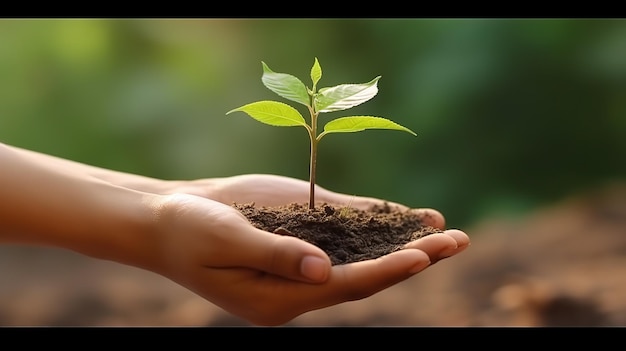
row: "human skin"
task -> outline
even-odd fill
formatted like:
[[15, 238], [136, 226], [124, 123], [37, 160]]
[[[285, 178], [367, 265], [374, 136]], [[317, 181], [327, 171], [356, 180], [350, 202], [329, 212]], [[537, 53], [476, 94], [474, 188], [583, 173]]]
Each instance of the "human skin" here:
[[[439, 260], [456, 255], [470, 245], [469, 237], [463, 231], [451, 229], [419, 239], [406, 245], [404, 249], [376, 259], [342, 265], [332, 266], [328, 257], [320, 248], [294, 237], [277, 235], [256, 228], [230, 204], [253, 202], [259, 207], [308, 201], [309, 182], [281, 176], [255, 174], [192, 180], [164, 180], [102, 168], [0, 143], [0, 243], [61, 247], [95, 258], [113, 261], [145, 269], [169, 278], [229, 312], [257, 325], [281, 325], [306, 312], [353, 300], [363, 299], [413, 276]], [[386, 201], [379, 199], [342, 194], [316, 186], [316, 199], [321, 202], [345, 204], [364, 209]], [[410, 209], [401, 204], [390, 203], [400, 209], [420, 213], [428, 225], [445, 229], [445, 220], [441, 213], [432, 209]]]

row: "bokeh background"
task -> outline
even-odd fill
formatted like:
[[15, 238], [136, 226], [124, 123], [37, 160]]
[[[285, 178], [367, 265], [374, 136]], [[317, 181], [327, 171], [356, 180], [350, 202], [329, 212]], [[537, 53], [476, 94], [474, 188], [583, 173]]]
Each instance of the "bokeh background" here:
[[351, 110], [322, 115], [321, 122], [351, 113], [387, 117], [417, 132], [417, 138], [405, 133], [377, 130], [328, 136], [320, 143], [317, 184], [339, 192], [384, 198], [414, 207], [433, 207], [445, 214], [449, 226], [468, 230], [484, 220], [496, 218], [520, 218], [571, 195], [626, 178], [626, 20], [615, 19], [4, 19], [0, 21], [0, 138], [2, 142], [108, 168], [168, 179], [190, 179], [252, 173], [273, 173], [308, 180], [309, 143], [304, 128], [276, 128], [261, 124], [242, 113], [225, 116], [226, 112], [247, 103], [267, 99], [285, 101], [261, 85], [262, 60], [275, 71], [292, 74], [310, 86], [309, 71], [316, 56], [324, 72], [319, 87], [348, 83], [364, 83], [381, 74], [378, 96]]

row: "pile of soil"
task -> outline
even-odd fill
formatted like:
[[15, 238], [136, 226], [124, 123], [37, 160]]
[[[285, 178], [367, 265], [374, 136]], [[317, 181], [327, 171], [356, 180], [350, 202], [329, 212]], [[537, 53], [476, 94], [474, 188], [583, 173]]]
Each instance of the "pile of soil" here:
[[421, 217], [410, 211], [398, 211], [387, 205], [374, 207], [368, 210], [362, 210], [350, 207], [338, 207], [325, 203], [316, 205], [312, 210], [306, 203], [293, 203], [285, 206], [267, 207], [255, 207], [253, 203], [232, 205], [237, 209], [257, 228], [278, 234], [293, 236], [313, 244], [320, 248], [328, 254], [333, 265], [343, 264], [377, 258], [398, 250], [407, 243], [428, 235], [442, 231], [430, 226], [424, 225]]

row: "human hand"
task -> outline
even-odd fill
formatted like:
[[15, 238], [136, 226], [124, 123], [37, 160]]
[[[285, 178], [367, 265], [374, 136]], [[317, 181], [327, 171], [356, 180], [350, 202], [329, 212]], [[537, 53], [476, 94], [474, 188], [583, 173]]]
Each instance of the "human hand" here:
[[[459, 253], [469, 245], [469, 238], [462, 231], [452, 230], [428, 236], [407, 244], [405, 248], [377, 259], [332, 266], [329, 257], [318, 247], [297, 238], [270, 233], [256, 228], [232, 206], [232, 202], [255, 202], [260, 205], [306, 201], [308, 194], [308, 182], [278, 176], [256, 175], [188, 181], [166, 181], [99, 168], [0, 144], [0, 163], [5, 166], [0, 174], [0, 198], [13, 200], [3, 202], [0, 211], [0, 243], [13, 243], [53, 246], [71, 250], [93, 257], [136, 266], [165, 276], [230, 312], [255, 324], [266, 325], [283, 324], [305, 312], [369, 296], [412, 276], [438, 260]], [[383, 200], [337, 194], [318, 187], [318, 200], [338, 204], [351, 202], [353, 207], [366, 208]], [[419, 210], [435, 227], [443, 227], [443, 217], [435, 210]], [[46, 184], [36, 188], [32, 184]]]
[[[376, 259], [331, 267], [329, 258], [321, 249], [296, 238], [269, 233], [253, 227], [243, 215], [225, 203], [254, 201], [261, 206], [307, 199], [308, 182], [284, 177], [267, 175], [251, 175], [225, 178], [223, 183], [213, 188], [213, 193], [221, 203], [194, 196], [181, 194], [171, 195], [162, 207], [159, 226], [163, 229], [160, 236], [163, 261], [159, 272], [233, 314], [259, 325], [281, 325], [305, 312], [368, 297], [408, 278], [441, 259], [452, 256], [464, 250], [470, 244], [466, 233], [456, 230], [448, 230], [440, 234], [433, 234], [405, 245], [405, 249]], [[366, 208], [383, 200], [360, 198], [320, 190], [320, 200], [335, 203], [353, 200], [352, 206]], [[422, 210], [435, 226], [443, 227], [443, 217], [436, 210]], [[257, 194], [250, 198], [247, 194]]]

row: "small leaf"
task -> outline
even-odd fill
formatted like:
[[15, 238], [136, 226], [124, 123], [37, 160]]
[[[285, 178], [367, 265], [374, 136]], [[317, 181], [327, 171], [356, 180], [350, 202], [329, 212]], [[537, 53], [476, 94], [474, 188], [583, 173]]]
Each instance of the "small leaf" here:
[[330, 133], [355, 132], [363, 131], [369, 129], [386, 129], [404, 131], [416, 136], [417, 134], [411, 130], [392, 121], [381, 117], [365, 116], [350, 116], [348, 117], [343, 117], [335, 119], [327, 123], [324, 127], [324, 132], [318, 136], [318, 141], [323, 136]]
[[313, 85], [313, 89], [312, 87], [313, 92], [315, 92], [317, 83], [318, 83], [322, 76], [322, 70], [317, 58], [315, 58], [315, 61], [310, 73]]
[[251, 117], [263, 123], [274, 126], [303, 126], [308, 127], [305, 120], [299, 112], [294, 108], [282, 102], [270, 101], [257, 101], [232, 110], [226, 113], [227, 115], [238, 111], [247, 113]]
[[373, 98], [378, 93], [377, 83], [381, 76], [378, 76], [368, 83], [360, 84], [342, 84], [337, 86], [326, 88], [322, 88], [316, 96], [314, 102], [316, 111], [321, 112], [329, 112], [345, 110], [361, 104]]
[[262, 81], [267, 88], [286, 99], [300, 103], [306, 106], [309, 106], [310, 102], [308, 91], [306, 86], [295, 76], [283, 73], [278, 73], [274, 72], [262, 61], [263, 70]]

